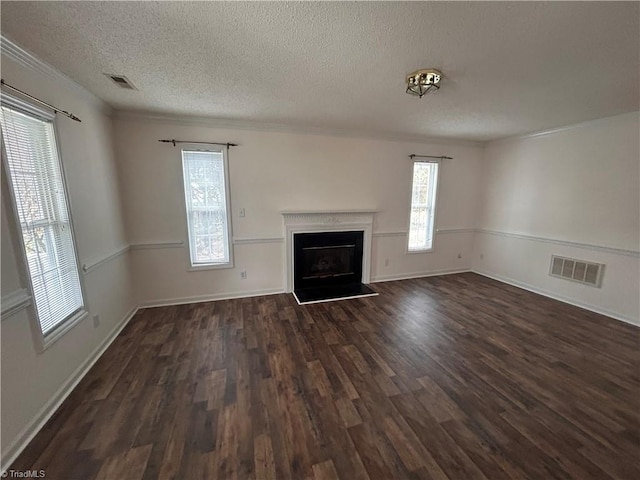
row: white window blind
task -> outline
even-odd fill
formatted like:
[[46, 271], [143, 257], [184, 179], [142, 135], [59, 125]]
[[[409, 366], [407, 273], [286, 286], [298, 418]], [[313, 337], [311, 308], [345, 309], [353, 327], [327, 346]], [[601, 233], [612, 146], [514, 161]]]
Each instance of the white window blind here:
[[14, 197], [35, 306], [42, 333], [45, 338], [64, 322], [83, 309], [84, 304], [62, 173], [52, 121], [35, 117], [3, 104], [2, 108], [1, 123], [7, 168]]
[[409, 238], [408, 247], [409, 251], [415, 251], [428, 250], [432, 248], [433, 242], [436, 192], [438, 171], [438, 163], [432, 162], [415, 162], [413, 170], [412, 198], [411, 203]]
[[226, 163], [224, 153], [220, 151], [182, 150], [182, 154], [185, 192], [191, 262], [193, 266], [204, 265], [225, 265], [230, 263], [229, 220], [228, 195], [226, 181]]

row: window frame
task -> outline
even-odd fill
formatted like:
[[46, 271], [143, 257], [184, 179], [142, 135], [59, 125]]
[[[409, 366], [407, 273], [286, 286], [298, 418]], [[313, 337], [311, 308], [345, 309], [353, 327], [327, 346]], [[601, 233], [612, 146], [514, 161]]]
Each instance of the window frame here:
[[16, 232], [19, 239], [19, 262], [20, 273], [27, 281], [25, 282], [29, 297], [29, 318], [34, 342], [38, 353], [43, 352], [89, 315], [89, 309], [83, 273], [79, 256], [73, 218], [73, 213], [60, 143], [60, 136], [55, 113], [38, 107], [27, 101], [3, 92], [0, 100], [0, 104], [41, 121], [51, 123], [53, 132], [55, 147], [64, 194], [65, 203], [67, 210], [72, 247], [78, 273], [79, 286], [82, 298], [82, 304], [80, 308], [61, 321], [48, 333], [44, 335], [35, 301], [33, 280], [30, 272], [22, 228], [20, 224], [17, 201], [3, 135], [0, 130], [0, 148], [2, 159], [3, 176], [10, 194], [9, 202], [11, 206], [10, 227]]
[[[409, 202], [408, 216], [407, 239], [405, 246], [407, 254], [420, 254], [433, 252], [435, 248], [437, 228], [437, 211], [439, 190], [440, 178], [440, 174], [442, 166], [442, 160], [414, 160], [411, 164]], [[433, 212], [432, 230], [431, 234], [432, 240], [430, 248], [410, 249], [409, 244], [411, 233], [411, 215], [413, 207], [414, 168], [416, 164], [424, 164], [424, 163], [437, 165], [435, 177], [434, 176], [435, 191], [433, 194], [433, 204], [431, 208]]]
[[[230, 180], [228, 158], [228, 148], [212, 146], [208, 147], [204, 147], [200, 144], [185, 144], [180, 150], [180, 156], [182, 175], [182, 184], [186, 229], [188, 266], [187, 271], [196, 271], [234, 268], [234, 258], [232, 230], [232, 214], [230, 190]], [[192, 234], [190, 224], [187, 195], [185, 168], [183, 152], [191, 152], [209, 152], [222, 154], [223, 164], [223, 172], [226, 208], [226, 217], [227, 221], [226, 230], [226, 240], [229, 257], [227, 262], [197, 263], [193, 263], [192, 246]]]

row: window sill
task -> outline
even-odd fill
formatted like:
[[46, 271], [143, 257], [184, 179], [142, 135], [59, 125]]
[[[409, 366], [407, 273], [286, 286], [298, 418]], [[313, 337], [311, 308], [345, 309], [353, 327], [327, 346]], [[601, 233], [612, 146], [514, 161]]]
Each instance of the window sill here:
[[193, 265], [186, 271], [203, 271], [207, 270], [228, 269], [235, 267], [232, 262], [221, 264], [211, 264]]
[[433, 247], [427, 249], [413, 250], [407, 250], [407, 254], [413, 254], [430, 253], [434, 251]]
[[83, 309], [65, 321], [61, 326], [57, 328], [50, 334], [44, 337], [42, 341], [42, 346], [40, 349], [40, 353], [44, 352], [47, 349], [66, 334], [70, 330], [76, 325], [86, 318], [89, 314], [88, 311]]

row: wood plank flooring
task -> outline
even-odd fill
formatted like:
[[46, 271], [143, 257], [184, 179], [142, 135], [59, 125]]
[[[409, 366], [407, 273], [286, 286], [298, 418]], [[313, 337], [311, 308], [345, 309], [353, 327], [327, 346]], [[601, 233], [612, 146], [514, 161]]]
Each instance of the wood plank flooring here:
[[290, 294], [141, 310], [12, 466], [16, 470], [45, 469], [48, 479], [349, 479], [639, 479], [640, 383], [639, 333], [640, 329], [470, 273], [374, 284], [381, 296], [298, 307]]

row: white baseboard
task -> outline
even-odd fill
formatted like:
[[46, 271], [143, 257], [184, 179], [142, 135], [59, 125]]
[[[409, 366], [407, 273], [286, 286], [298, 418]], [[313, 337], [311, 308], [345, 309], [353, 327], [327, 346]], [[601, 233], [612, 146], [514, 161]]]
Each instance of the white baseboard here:
[[159, 299], [142, 302], [139, 308], [146, 308], [168, 306], [215, 301], [219, 300], [223, 300], [261, 296], [285, 293], [281, 287], [277, 289], [267, 289], [250, 291], [236, 292], [231, 292], [212, 294], [187, 297], [183, 297], [166, 299]]
[[467, 268], [461, 269], [452, 269], [434, 270], [430, 271], [420, 272], [405, 274], [397, 274], [393, 275], [379, 276], [372, 278], [371, 283], [376, 283], [390, 281], [411, 279], [435, 276], [454, 274], [461, 273], [470, 272], [471, 270]]
[[91, 354], [72, 374], [41, 409], [32, 420], [11, 443], [2, 453], [2, 465], [0, 465], [0, 471], [5, 472], [34, 437], [43, 427], [73, 390], [88, 372], [138, 311], [138, 307], [133, 307], [113, 329], [104, 340]]
[[607, 316], [616, 320], [636, 326], [640, 326], [640, 319], [636, 319], [625, 315], [572, 299], [534, 286], [514, 279], [491, 272], [481, 271], [473, 269], [472, 272], [522, 289], [575, 306], [603, 315]]

